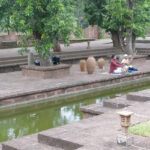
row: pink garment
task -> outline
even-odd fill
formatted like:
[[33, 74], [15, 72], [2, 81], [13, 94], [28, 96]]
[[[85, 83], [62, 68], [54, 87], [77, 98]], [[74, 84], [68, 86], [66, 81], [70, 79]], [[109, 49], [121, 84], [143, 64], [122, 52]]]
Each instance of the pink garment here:
[[112, 59], [110, 63], [110, 73], [113, 73], [114, 71], [115, 70], [119, 67], [123, 67], [123, 64], [122, 64], [115, 59]]

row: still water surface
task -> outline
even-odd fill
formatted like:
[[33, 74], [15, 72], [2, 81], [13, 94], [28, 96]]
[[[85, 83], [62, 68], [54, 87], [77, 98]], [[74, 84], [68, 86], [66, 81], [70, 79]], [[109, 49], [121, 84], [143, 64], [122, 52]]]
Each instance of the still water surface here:
[[41, 109], [31, 112], [25, 112], [21, 114], [14, 115], [4, 118], [0, 118], [0, 142], [9, 140], [34, 133], [40, 132], [40, 131], [48, 129], [67, 124], [73, 122], [78, 121], [82, 119], [82, 114], [79, 110], [80, 107], [83, 106], [90, 104], [103, 102], [101, 101], [106, 100], [107, 100], [115, 96], [113, 94], [112, 96], [108, 96], [96, 98], [97, 99], [84, 100], [71, 103], [62, 105], [49, 107], [50, 108]]

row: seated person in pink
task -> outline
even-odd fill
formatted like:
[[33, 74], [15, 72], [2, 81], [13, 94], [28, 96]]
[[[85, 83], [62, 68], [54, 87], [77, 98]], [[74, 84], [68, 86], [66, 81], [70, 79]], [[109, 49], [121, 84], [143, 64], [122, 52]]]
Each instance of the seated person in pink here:
[[122, 68], [124, 65], [122, 64], [118, 61], [117, 62], [116, 55], [112, 55], [112, 58], [110, 64], [110, 73], [114, 73], [115, 70], [120, 67]]

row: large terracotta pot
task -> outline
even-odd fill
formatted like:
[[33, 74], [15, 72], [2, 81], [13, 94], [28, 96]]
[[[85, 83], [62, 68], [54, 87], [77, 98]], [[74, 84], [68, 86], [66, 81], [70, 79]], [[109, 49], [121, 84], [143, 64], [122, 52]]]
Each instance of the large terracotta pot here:
[[87, 60], [87, 70], [88, 74], [93, 74], [94, 71], [96, 66], [96, 61], [94, 57], [93, 56], [89, 56]]
[[80, 60], [80, 68], [81, 72], [85, 72], [86, 70], [86, 60]]
[[105, 64], [105, 60], [103, 58], [99, 58], [101, 59], [98, 59], [97, 63], [98, 61], [98, 66], [100, 69], [104, 69], [103, 68]]

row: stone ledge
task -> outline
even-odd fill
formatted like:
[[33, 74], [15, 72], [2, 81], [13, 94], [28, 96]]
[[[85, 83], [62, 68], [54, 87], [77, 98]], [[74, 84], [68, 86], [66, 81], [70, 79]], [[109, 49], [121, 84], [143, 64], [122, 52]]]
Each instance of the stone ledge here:
[[35, 65], [30, 66], [24, 65], [26, 66], [21, 66], [22, 69], [34, 70], [39, 71], [49, 71], [61, 69], [70, 68], [70, 65], [64, 64], [59, 64], [61, 65], [47, 66], [41, 66], [43, 67], [39, 66], [35, 66]]
[[58, 138], [53, 137], [51, 136], [45, 135], [41, 133], [39, 134], [38, 135], [38, 142], [43, 144], [55, 147], [64, 149], [65, 150], [74, 150], [79, 148], [83, 146], [84, 145], [81, 145], [77, 143], [71, 142], [71, 141]]

